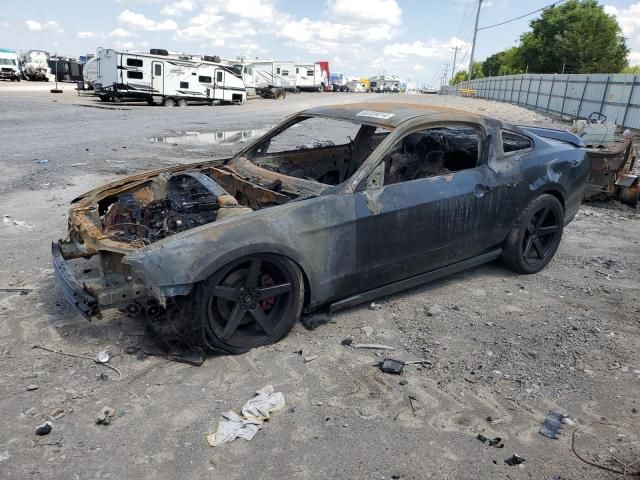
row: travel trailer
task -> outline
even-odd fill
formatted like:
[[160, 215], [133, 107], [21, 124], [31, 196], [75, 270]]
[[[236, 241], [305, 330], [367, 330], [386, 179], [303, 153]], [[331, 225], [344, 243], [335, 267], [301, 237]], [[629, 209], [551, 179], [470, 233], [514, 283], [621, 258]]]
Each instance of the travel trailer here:
[[17, 55], [14, 50], [6, 49], [0, 49], [0, 78], [9, 80], [14, 81], [20, 81], [20, 73], [18, 63], [18, 59]]
[[285, 90], [296, 91], [296, 85], [295, 66], [293, 62], [287, 62], [283, 61], [254, 59], [248, 61], [254, 68], [255, 87], [260, 89], [269, 88], [281, 88]]
[[367, 90], [367, 85], [360, 79], [353, 79], [355, 80], [351, 80], [347, 81], [346, 86], [349, 92], [356, 92], [360, 93], [368, 91]]
[[48, 63], [50, 57], [48, 52], [37, 50], [20, 51], [18, 58], [20, 64], [22, 75], [25, 80], [40, 81], [49, 81], [51, 72]]
[[383, 93], [387, 92], [396, 93], [400, 92], [400, 81], [398, 77], [392, 76], [387, 76], [382, 75], [378, 76], [369, 78], [370, 88], [371, 92]]
[[[295, 64], [296, 86], [300, 91], [324, 91], [326, 86], [328, 83], [328, 62], [317, 62], [315, 63], [307, 63]], [[326, 63], [326, 67], [322, 65]]]
[[97, 80], [98, 74], [98, 57], [94, 56], [94, 57], [87, 59], [87, 60], [83, 67], [83, 78], [87, 88], [92, 90], [94, 82]]
[[61, 57], [51, 57], [48, 63], [53, 78], [60, 82], [83, 82], [83, 64], [73, 58]]
[[118, 101], [122, 99], [144, 99], [151, 105], [160, 104], [169, 107], [176, 106], [185, 106], [191, 101], [241, 103], [246, 102], [246, 89], [242, 79], [230, 66], [220, 63], [219, 57], [206, 56], [194, 57], [185, 55], [169, 54], [166, 50], [152, 49], [150, 53], [134, 52], [121, 52], [111, 49], [100, 49], [97, 55], [97, 74], [93, 84], [95, 90], [103, 101]]

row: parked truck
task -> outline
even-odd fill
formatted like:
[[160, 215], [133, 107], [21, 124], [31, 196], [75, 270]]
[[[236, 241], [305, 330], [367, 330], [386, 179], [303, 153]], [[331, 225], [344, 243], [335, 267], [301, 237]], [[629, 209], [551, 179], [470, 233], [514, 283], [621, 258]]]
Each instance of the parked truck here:
[[0, 48], [0, 76], [3, 80], [20, 81], [20, 72], [18, 64], [18, 57], [15, 51], [8, 49]]
[[19, 62], [23, 79], [34, 81], [49, 81], [51, 72], [48, 64], [50, 57], [48, 52], [39, 50], [29, 50], [25, 51], [21, 51], [18, 57]]
[[160, 104], [168, 107], [185, 106], [191, 101], [238, 103], [244, 103], [246, 99], [246, 88], [241, 77], [228, 65], [221, 63], [219, 57], [209, 56], [195, 57], [187, 55], [171, 54], [166, 50], [152, 49], [149, 53], [137, 52], [123, 52], [111, 49], [100, 49], [95, 64], [96, 78], [93, 82], [93, 86], [102, 101], [118, 101], [122, 99], [144, 99], [151, 105]]
[[299, 91], [324, 91], [328, 83], [328, 62], [316, 62], [314, 63], [305, 63], [295, 64], [296, 86]]

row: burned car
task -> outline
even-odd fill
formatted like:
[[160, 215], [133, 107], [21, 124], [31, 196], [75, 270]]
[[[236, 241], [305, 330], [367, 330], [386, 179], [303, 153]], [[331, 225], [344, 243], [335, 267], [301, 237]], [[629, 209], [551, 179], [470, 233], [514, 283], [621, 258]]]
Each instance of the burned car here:
[[[153, 317], [178, 299], [190, 307], [188, 323], [206, 349], [238, 353], [277, 341], [288, 333], [304, 311], [311, 312], [323, 306], [338, 310], [501, 258], [506, 266], [520, 273], [536, 273], [546, 266], [558, 248], [565, 225], [571, 221], [579, 208], [589, 171], [580, 139], [569, 132], [512, 125], [463, 111], [404, 103], [362, 103], [312, 108], [289, 117], [229, 159], [178, 166], [130, 176], [84, 194], [71, 203], [67, 239], [52, 243], [54, 269], [65, 295], [86, 318], [100, 317], [103, 310], [116, 308]], [[72, 264], [98, 255], [99, 275], [86, 274]]]

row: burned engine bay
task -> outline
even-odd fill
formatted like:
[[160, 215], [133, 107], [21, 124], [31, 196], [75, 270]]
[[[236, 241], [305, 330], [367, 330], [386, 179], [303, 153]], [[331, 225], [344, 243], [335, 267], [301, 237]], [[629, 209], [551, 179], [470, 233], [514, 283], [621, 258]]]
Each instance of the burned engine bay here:
[[247, 177], [243, 179], [234, 172], [224, 169], [211, 168], [206, 170], [183, 171], [175, 173], [162, 173], [146, 182], [101, 200], [98, 205], [102, 230], [109, 239], [139, 248], [172, 235], [236, 215], [243, 214], [271, 206], [282, 204], [299, 197], [292, 187], [290, 193], [283, 189], [283, 181]]

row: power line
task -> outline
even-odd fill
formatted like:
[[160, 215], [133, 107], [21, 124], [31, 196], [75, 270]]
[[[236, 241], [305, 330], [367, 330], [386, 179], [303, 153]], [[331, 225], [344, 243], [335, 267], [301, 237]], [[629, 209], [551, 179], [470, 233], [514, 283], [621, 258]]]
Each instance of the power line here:
[[546, 6], [533, 11], [511, 19], [495, 24], [483, 27], [478, 28], [477, 30], [483, 30], [492, 28], [506, 24], [523, 18], [548, 8], [554, 7], [556, 5], [562, 3], [567, 0], [560, 0]]

